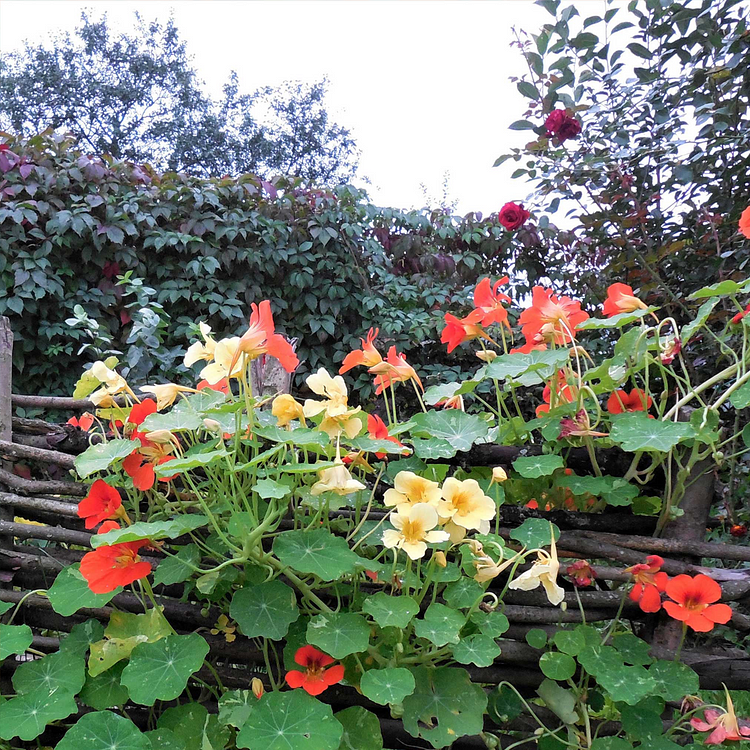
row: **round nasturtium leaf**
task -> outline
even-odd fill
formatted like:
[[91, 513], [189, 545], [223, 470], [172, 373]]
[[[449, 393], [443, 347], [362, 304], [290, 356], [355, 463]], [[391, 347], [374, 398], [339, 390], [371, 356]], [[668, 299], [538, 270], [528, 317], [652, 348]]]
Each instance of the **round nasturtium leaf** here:
[[88, 583], [79, 570], [81, 564], [77, 563], [67, 567], [60, 572], [47, 593], [48, 598], [55, 612], [65, 617], [69, 617], [82, 608], [97, 608], [106, 605], [114, 596], [122, 591], [121, 586], [106, 594], [94, 594], [89, 587]]
[[553, 642], [559, 651], [570, 656], [575, 656], [582, 651], [586, 644], [583, 633], [577, 630], [559, 630], [554, 634]]
[[151, 750], [186, 750], [185, 744], [172, 730], [164, 728], [159, 728], [144, 733], [151, 745]]
[[490, 666], [501, 652], [500, 648], [491, 637], [481, 634], [475, 634], [462, 639], [453, 648], [453, 655], [457, 662], [464, 664], [474, 664], [480, 667], [485, 667]]
[[659, 660], [648, 669], [648, 673], [655, 683], [653, 693], [668, 701], [680, 701], [685, 695], [696, 694], [699, 688], [699, 678], [697, 673], [687, 665], [681, 662]]
[[488, 712], [490, 717], [496, 724], [501, 725], [507, 724], [519, 716], [523, 711], [524, 705], [521, 699], [515, 691], [508, 685], [501, 685], [489, 694], [488, 705]]
[[459, 633], [465, 623], [464, 615], [444, 605], [438, 603], [434, 603], [429, 606], [424, 615], [423, 619], [415, 621], [415, 632], [418, 637], [425, 638], [438, 647], [451, 643], [459, 643]]
[[339, 750], [383, 750], [383, 740], [379, 721], [376, 715], [360, 706], [354, 706], [335, 713], [335, 718], [342, 726], [344, 731], [339, 746]]
[[359, 615], [348, 613], [337, 613], [333, 614], [322, 614], [313, 618], [308, 625], [307, 630], [308, 642], [316, 646], [335, 659], [340, 659], [351, 654], [365, 651], [369, 643], [370, 627], [365, 619]]
[[551, 679], [559, 681], [567, 680], [575, 674], [576, 668], [576, 662], [572, 657], [564, 653], [552, 652], [548, 652], [543, 654], [540, 660], [540, 668], [544, 675]]
[[343, 733], [343, 726], [334, 718], [332, 708], [300, 690], [291, 691], [267, 693], [251, 713], [236, 740], [237, 747], [252, 750], [338, 750]]
[[208, 642], [197, 634], [193, 633], [188, 635], [175, 635], [164, 638], [152, 643], [140, 643], [132, 651], [129, 662], [122, 673], [121, 682], [128, 690], [132, 700], [142, 705], [153, 705], [156, 700], [172, 700], [178, 697], [184, 690], [190, 675], [199, 670], [209, 650]]
[[455, 609], [467, 609], [472, 607], [475, 603], [484, 593], [484, 587], [474, 580], [470, 578], [460, 578], [446, 587], [443, 593], [443, 598], [449, 606]]
[[487, 436], [489, 429], [487, 423], [476, 415], [466, 413], [457, 409], [449, 409], [440, 411], [430, 411], [426, 413], [418, 413], [410, 420], [416, 424], [411, 431], [414, 436], [440, 439], [446, 441], [456, 451], [468, 451], [476, 441]]
[[384, 627], [392, 626], [402, 629], [406, 627], [419, 610], [419, 606], [413, 598], [406, 596], [391, 596], [381, 591], [367, 598], [362, 607], [364, 612], [372, 617], [379, 626]]
[[355, 566], [360, 560], [359, 556], [351, 550], [343, 538], [335, 536], [325, 529], [295, 530], [283, 532], [274, 539], [273, 551], [282, 563], [301, 573], [317, 575], [322, 581], [332, 581], [355, 571]]
[[496, 611], [486, 612], [479, 610], [471, 614], [471, 621], [478, 626], [482, 634], [486, 635], [494, 639], [499, 637], [505, 633], [510, 626], [509, 622], [506, 616], [500, 612]]
[[33, 635], [31, 630], [28, 625], [19, 625], [17, 626], [0, 624], [0, 661], [13, 654], [23, 654], [33, 641]]
[[400, 704], [406, 696], [411, 694], [415, 688], [415, 679], [411, 672], [406, 668], [394, 667], [396, 668], [372, 669], [367, 671], [361, 676], [360, 689], [365, 696], [374, 702], [382, 705], [391, 704]]
[[0, 703], [0, 739], [11, 740], [17, 736], [23, 741], [31, 741], [38, 737], [45, 729], [48, 724], [63, 719], [77, 712], [78, 708], [72, 694], [65, 692], [58, 694], [50, 694], [47, 690], [43, 689], [17, 696], [10, 700]]
[[524, 521], [522, 525], [510, 532], [510, 537], [520, 542], [528, 549], [549, 547], [551, 543], [553, 533], [555, 540], [559, 539], [560, 531], [558, 527], [545, 519], [533, 518], [529, 518]]
[[[228, 727], [220, 726], [218, 718], [215, 714], [209, 714], [204, 705], [196, 703], [187, 703], [169, 708], [162, 713], [157, 722], [157, 727], [159, 731], [169, 730], [183, 746], [187, 750], [201, 750], [225, 748], [229, 740], [230, 732]], [[154, 750], [162, 750], [160, 747]]]
[[108, 711], [84, 714], [76, 724], [70, 728], [61, 741], [56, 745], [56, 750], [100, 750], [112, 748], [119, 750], [151, 750], [151, 744], [148, 738], [129, 719]]
[[230, 607], [230, 617], [237, 622], [242, 633], [248, 637], [264, 637], [279, 641], [287, 634], [290, 624], [296, 621], [300, 614], [294, 590], [277, 579], [269, 582], [251, 586], [247, 586], [235, 592]]
[[539, 628], [533, 628], [528, 631], [527, 632], [525, 637], [528, 644], [532, 647], [538, 649], [543, 649], [547, 642], [547, 632]]
[[564, 466], [561, 456], [549, 454], [550, 455], [528, 456], [523, 456], [516, 459], [513, 463], [513, 467], [523, 478], [537, 478], [550, 475], [556, 470]]
[[95, 676], [87, 675], [85, 683], [79, 695], [80, 700], [86, 705], [99, 711], [124, 705], [129, 697], [128, 691], [121, 683], [121, 675], [125, 665], [121, 662], [104, 672]]
[[65, 651], [58, 651], [35, 661], [25, 663], [18, 667], [12, 678], [13, 686], [18, 694], [36, 693], [50, 695], [68, 694], [72, 696], [79, 692], [85, 681], [85, 663], [83, 657], [73, 652]]

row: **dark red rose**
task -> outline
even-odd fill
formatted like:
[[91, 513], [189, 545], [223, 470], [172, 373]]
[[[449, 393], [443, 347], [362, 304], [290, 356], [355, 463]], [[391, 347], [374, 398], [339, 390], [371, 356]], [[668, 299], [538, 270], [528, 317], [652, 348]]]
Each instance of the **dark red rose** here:
[[507, 202], [501, 209], [498, 216], [498, 219], [502, 226], [509, 230], [515, 230], [521, 227], [530, 216], [529, 212], [523, 208], [522, 204], [518, 204], [511, 202]]
[[545, 120], [545, 126], [548, 136], [557, 138], [561, 142], [576, 137], [581, 131], [581, 125], [577, 119], [569, 115], [566, 110], [560, 110], [558, 109], [551, 112]]

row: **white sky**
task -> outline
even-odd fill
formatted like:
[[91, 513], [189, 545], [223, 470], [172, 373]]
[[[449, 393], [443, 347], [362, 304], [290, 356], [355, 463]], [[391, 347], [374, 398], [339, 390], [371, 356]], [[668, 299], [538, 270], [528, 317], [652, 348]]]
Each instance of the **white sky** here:
[[[107, 0], [0, 0], [0, 50], [6, 53], [26, 40], [43, 43], [53, 31], [74, 29], [83, 8], [108, 14], [113, 28], [127, 28], [136, 9], [145, 18], [166, 19], [171, 12], [209, 92], [217, 94], [234, 69], [244, 90], [292, 79], [315, 81], [327, 74], [330, 80], [328, 105], [336, 121], [351, 129], [361, 151], [361, 171], [373, 182], [367, 189], [376, 204], [410, 208], [424, 205], [421, 182], [435, 201], [442, 196], [443, 173], [449, 172], [449, 199], [458, 201], [458, 213], [497, 211], [506, 201], [523, 199], [527, 189], [522, 182], [508, 179], [513, 166], [491, 167], [497, 155], [528, 140], [528, 133], [508, 131], [507, 126], [524, 115], [524, 100], [507, 77], [521, 74], [526, 67], [518, 49], [510, 47], [514, 26], [536, 33], [552, 16], [529, 0]], [[591, 13], [600, 12], [603, 2], [585, 2]]]

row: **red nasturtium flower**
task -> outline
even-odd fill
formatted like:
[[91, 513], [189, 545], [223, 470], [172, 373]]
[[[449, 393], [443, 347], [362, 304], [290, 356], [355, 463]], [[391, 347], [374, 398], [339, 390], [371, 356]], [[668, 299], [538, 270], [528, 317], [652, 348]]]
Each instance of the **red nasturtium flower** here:
[[[556, 405], [572, 403], [578, 399], [578, 386], [568, 384], [565, 379], [565, 375], [563, 371], [559, 371], [556, 386]], [[551, 407], [552, 387], [552, 380], [545, 385], [543, 392], [543, 397], [544, 403], [536, 408], [536, 416], [538, 417], [549, 412]]]
[[480, 321], [483, 326], [488, 326], [494, 323], [504, 324], [509, 328], [507, 311], [503, 304], [504, 302], [511, 303], [510, 296], [498, 291], [498, 287], [509, 282], [509, 277], [505, 276], [492, 285], [489, 278], [482, 279], [477, 285], [474, 292], [474, 303], [476, 310], [480, 310], [483, 314]]
[[545, 121], [545, 126], [548, 137], [555, 137], [561, 142], [576, 137], [581, 131], [581, 124], [577, 119], [568, 114], [566, 110], [555, 109], [547, 117]]
[[578, 325], [588, 319], [589, 315], [582, 310], [579, 302], [565, 296], [557, 296], [549, 289], [539, 286], [535, 286], [532, 291], [532, 305], [521, 313], [519, 322], [528, 345], [533, 344], [555, 343], [561, 345], [573, 342]]
[[572, 581], [576, 587], [585, 587], [590, 585], [596, 576], [596, 572], [587, 560], [579, 560], [567, 567], [566, 574]]
[[229, 394], [229, 385], [228, 378], [223, 378], [214, 384], [210, 384], [207, 380], [202, 380], [197, 383], [196, 388], [199, 391], [205, 389], [209, 389], [226, 394]]
[[266, 354], [276, 358], [287, 372], [292, 372], [299, 364], [298, 358], [289, 342], [280, 334], [275, 333], [275, 326], [269, 300], [263, 300], [260, 305], [252, 304], [248, 330], [241, 337], [236, 351], [228, 369], [229, 374], [233, 371], [240, 356], [244, 354], [251, 360]]
[[[125, 458], [122, 464], [123, 470], [132, 478], [134, 486], [141, 491], [146, 491], [152, 488], [156, 480], [154, 467], [158, 465], [174, 459], [171, 453], [175, 447], [170, 443], [162, 443], [147, 439], [146, 435], [137, 429], [149, 414], [156, 413], [157, 407], [153, 400], [147, 399], [133, 406], [126, 422], [126, 432], [130, 432], [130, 438], [140, 440], [141, 445]], [[159, 481], [169, 481], [174, 477], [159, 477]]]
[[120, 495], [118, 491], [101, 479], [97, 479], [90, 488], [88, 493], [78, 504], [78, 516], [85, 519], [85, 529], [92, 529], [98, 524], [108, 519], [113, 519], [124, 515]]
[[669, 580], [667, 574], [659, 569], [664, 563], [664, 559], [657, 555], [646, 556], [646, 563], [640, 563], [626, 569], [633, 577], [635, 584], [630, 592], [629, 597], [632, 601], [637, 602], [642, 611], [649, 613], [658, 612], [661, 607], [661, 593], [665, 591]]
[[88, 412], [84, 412], [80, 417], [71, 417], [66, 423], [77, 427], [85, 432], [89, 430], [93, 424], [95, 420], [94, 416]]
[[611, 414], [619, 414], [629, 412], [647, 411], [652, 405], [653, 401], [651, 397], [646, 395], [644, 391], [635, 387], [628, 393], [623, 390], [618, 390], [614, 392], [609, 396], [606, 407]]
[[[80, 568], [81, 573], [87, 581], [90, 589], [93, 593], [102, 594], [114, 591], [117, 587], [127, 585], [147, 576], [151, 571], [151, 564], [140, 559], [138, 553], [141, 548], [149, 544], [148, 539], [99, 547], [86, 554], [81, 561]], [[100, 533], [105, 533], [116, 528], [116, 524], [110, 525], [109, 521], [100, 528]]]
[[[369, 438], [389, 441], [401, 448], [405, 447], [396, 437], [389, 434], [388, 428], [380, 416], [373, 414], [369, 414], [367, 424]], [[387, 453], [375, 453], [377, 458], [382, 459], [386, 457]]]
[[704, 709], [704, 721], [696, 717], [691, 719], [691, 726], [699, 732], [712, 732], [704, 741], [704, 745], [721, 744], [725, 741], [741, 741], [750, 738], [750, 724], [746, 721], [742, 721], [742, 726], [736, 715], [729, 692], [725, 687], [727, 706], [726, 711], [709, 708]]
[[460, 319], [450, 313], [445, 314], [444, 319], [446, 324], [441, 334], [441, 342], [447, 344], [447, 352], [450, 353], [458, 346], [463, 343], [474, 339], [487, 336], [483, 330], [480, 322], [485, 315], [481, 310], [475, 309], [469, 315], [462, 319]]
[[623, 313], [632, 312], [639, 309], [647, 309], [646, 305], [634, 295], [632, 287], [623, 283], [616, 283], [609, 286], [607, 292], [607, 298], [603, 305], [603, 311], [605, 316], [610, 317]]
[[291, 688], [302, 688], [310, 695], [317, 696], [329, 687], [340, 682], [344, 676], [344, 666], [340, 664], [334, 664], [334, 659], [309, 644], [297, 650], [294, 660], [297, 664], [305, 668], [304, 672], [293, 670], [286, 673], [286, 680]]
[[374, 345], [374, 341], [379, 332], [379, 328], [370, 328], [365, 339], [360, 339], [362, 345], [362, 349], [353, 351], [346, 355], [339, 370], [339, 374], [342, 374], [357, 366], [373, 367], [382, 361], [382, 357]]
[[513, 202], [507, 202], [500, 210], [498, 216], [498, 220], [501, 225], [507, 229], [512, 231], [520, 228], [527, 221], [531, 213], [524, 209], [522, 204], [517, 204]]
[[693, 577], [683, 574], [677, 576], [669, 581], [666, 586], [666, 595], [674, 601], [665, 601], [663, 607], [671, 617], [683, 622], [694, 631], [701, 632], [708, 632], [717, 624], [725, 624], [732, 618], [732, 609], [727, 604], [715, 604], [721, 597], [721, 588], [717, 582], [705, 575], [697, 575]]
[[736, 324], [740, 323], [743, 318], [750, 312], [750, 304], [748, 304], [743, 311], [737, 313], [731, 320], [731, 324]]
[[374, 382], [376, 389], [376, 395], [380, 395], [386, 387], [388, 387], [395, 382], [405, 382], [410, 379], [414, 380], [420, 389], [425, 391], [421, 381], [413, 367], [408, 364], [403, 354], [398, 352], [395, 346], [391, 346], [388, 352], [386, 359], [374, 366], [369, 368], [369, 372], [376, 375]]
[[750, 206], [748, 206], [741, 215], [739, 222], [739, 230], [745, 237], [750, 239]]

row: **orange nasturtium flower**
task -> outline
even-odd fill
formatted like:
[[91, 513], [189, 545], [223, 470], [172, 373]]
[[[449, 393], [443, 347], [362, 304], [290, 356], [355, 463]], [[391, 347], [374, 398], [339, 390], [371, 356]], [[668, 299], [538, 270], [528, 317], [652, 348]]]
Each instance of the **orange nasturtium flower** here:
[[263, 300], [260, 305], [252, 304], [248, 330], [241, 336], [228, 371], [232, 373], [242, 354], [246, 355], [247, 361], [252, 360], [262, 355], [267, 354], [278, 359], [284, 369], [288, 372], [292, 372], [299, 364], [298, 358], [289, 342], [280, 334], [275, 333], [275, 326], [269, 300]]
[[614, 392], [609, 396], [606, 407], [611, 414], [619, 414], [629, 412], [647, 411], [652, 406], [653, 400], [642, 389], [634, 388], [628, 393], [623, 390], [618, 390]]
[[739, 220], [739, 230], [745, 237], [750, 239], [750, 205], [743, 212]]
[[88, 493], [78, 504], [78, 516], [85, 519], [85, 529], [92, 529], [98, 524], [106, 520], [125, 516], [119, 491], [101, 479], [97, 479], [90, 488]]
[[647, 309], [647, 306], [639, 299], [634, 294], [632, 287], [623, 283], [616, 283], [609, 286], [607, 292], [607, 298], [603, 305], [603, 311], [605, 316], [610, 317], [623, 313], [633, 312], [639, 309]]
[[474, 307], [483, 313], [480, 323], [484, 326], [488, 326], [493, 323], [505, 324], [509, 328], [507, 311], [502, 302], [511, 303], [510, 296], [498, 291], [498, 286], [509, 283], [509, 277], [505, 276], [492, 285], [489, 278], [482, 279], [477, 285], [474, 292]]
[[421, 390], [425, 391], [421, 381], [413, 367], [408, 364], [404, 355], [398, 352], [395, 346], [391, 346], [384, 361], [368, 369], [368, 371], [376, 376], [374, 383], [376, 387], [376, 395], [380, 395], [386, 387], [388, 387], [395, 382], [405, 382], [409, 380], [414, 380]]
[[362, 346], [362, 350], [355, 350], [346, 355], [339, 370], [339, 374], [342, 374], [357, 366], [361, 365], [369, 368], [376, 365], [382, 361], [382, 357], [374, 345], [374, 341], [379, 332], [379, 328], [370, 328], [365, 339], [360, 339]]
[[441, 342], [447, 344], [447, 350], [449, 354], [458, 346], [462, 343], [482, 337], [489, 338], [482, 328], [480, 322], [485, 315], [481, 310], [475, 309], [469, 315], [464, 318], [460, 319], [450, 313], [446, 313], [444, 317], [445, 325], [441, 335]]
[[331, 657], [310, 645], [306, 645], [296, 651], [294, 659], [295, 663], [305, 668], [305, 671], [292, 670], [286, 673], [287, 684], [293, 688], [301, 688], [314, 697], [319, 695], [329, 687], [340, 682], [343, 678], [345, 669], [342, 664], [334, 664], [335, 660]]
[[528, 344], [555, 343], [559, 345], [570, 343], [574, 340], [577, 326], [588, 319], [589, 315], [581, 309], [580, 303], [566, 296], [557, 296], [549, 289], [539, 286], [535, 286], [532, 291], [532, 305], [521, 313], [518, 321]]
[[[556, 395], [556, 405], [572, 403], [576, 401], [578, 397], [579, 391], [578, 387], [567, 383], [565, 379], [565, 375], [563, 371], [559, 371], [557, 380]], [[550, 411], [552, 394], [552, 380], [545, 385], [543, 392], [543, 397], [544, 403], [536, 408], [536, 416], [538, 417]]]
[[649, 613], [658, 612], [661, 608], [661, 592], [665, 591], [669, 580], [667, 574], [659, 570], [664, 563], [664, 559], [657, 555], [650, 555], [646, 557], [646, 562], [638, 564], [626, 569], [633, 577], [635, 584], [629, 595], [630, 599], [638, 604], [642, 611]]
[[[402, 448], [406, 448], [396, 437], [389, 434], [388, 428], [380, 416], [369, 413], [367, 423], [368, 436], [373, 439], [377, 439], [389, 441]], [[376, 458], [381, 459], [385, 458], [388, 454], [379, 452], [375, 454]], [[408, 454], [408, 449], [405, 450]]]
[[683, 574], [677, 576], [669, 581], [666, 586], [666, 594], [672, 601], [665, 601], [663, 605], [669, 616], [683, 622], [694, 631], [701, 632], [708, 632], [717, 624], [725, 624], [732, 618], [732, 610], [727, 604], [715, 604], [721, 597], [721, 588], [717, 582], [705, 575], [697, 575], [693, 577]]
[[736, 314], [731, 320], [731, 324], [736, 324], [740, 323], [743, 318], [750, 312], [750, 303], [744, 309]]
[[71, 417], [66, 423], [77, 427], [86, 433], [91, 427], [95, 420], [94, 416], [88, 412], [84, 412], [80, 417]]
[[[85, 555], [81, 560], [80, 571], [86, 580], [91, 591], [97, 594], [102, 594], [112, 592], [118, 587], [125, 586], [149, 575], [151, 571], [151, 564], [140, 559], [138, 553], [141, 548], [149, 544], [149, 539], [135, 541], [99, 547]], [[106, 523], [102, 527], [99, 533], [105, 533], [112, 530], [118, 525]]]
[[[155, 440], [155, 433], [145, 433], [137, 430], [148, 415], [156, 412], [157, 406], [155, 402], [149, 399], [133, 406], [126, 422], [125, 429], [133, 440], [138, 439], [142, 444], [123, 460], [122, 467], [126, 474], [132, 478], [134, 486], [141, 491], [146, 491], [152, 488], [156, 480], [154, 466], [175, 459], [171, 454], [175, 447], [172, 440]], [[174, 477], [159, 477], [159, 481], [169, 481]]]

